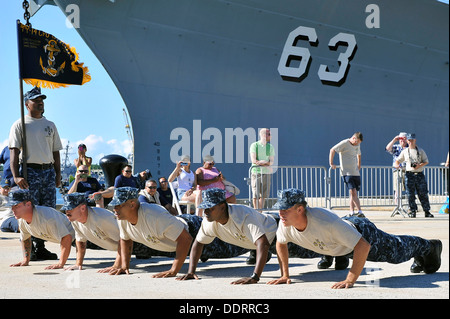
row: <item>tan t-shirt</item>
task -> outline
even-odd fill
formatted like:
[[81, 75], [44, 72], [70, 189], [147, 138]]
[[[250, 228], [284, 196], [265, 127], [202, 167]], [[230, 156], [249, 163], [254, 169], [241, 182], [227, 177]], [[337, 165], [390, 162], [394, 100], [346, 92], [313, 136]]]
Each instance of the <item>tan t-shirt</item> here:
[[117, 251], [120, 238], [120, 233], [116, 218], [112, 212], [106, 209], [95, 207], [88, 207], [88, 216], [87, 220], [84, 224], [77, 221], [72, 222], [72, 225], [75, 231], [75, 237], [77, 241], [84, 242], [89, 241], [102, 248], [108, 250]]
[[132, 240], [143, 244], [153, 249], [168, 252], [176, 251], [177, 242], [176, 241], [179, 236], [184, 229], [188, 230], [188, 225], [182, 218], [171, 215], [162, 206], [155, 204], [140, 203], [140, 207], [138, 211], [138, 220], [135, 226], [125, 220], [118, 220], [118, 222], [120, 233], [120, 238], [124, 240]]
[[[25, 117], [25, 121], [27, 144], [27, 163], [44, 164], [54, 163], [53, 152], [61, 150], [63, 147], [55, 124], [44, 117], [40, 119], [36, 119], [26, 115]], [[15, 148], [22, 149], [22, 127], [21, 120], [17, 120], [12, 126], [10, 130], [9, 141], [9, 148]], [[23, 151], [20, 154], [20, 159], [22, 159]]]
[[276, 234], [277, 226], [276, 220], [268, 214], [260, 213], [245, 205], [232, 204], [228, 204], [229, 219], [225, 225], [223, 225], [217, 222], [210, 222], [205, 219], [203, 219], [200, 229], [196, 237], [197, 241], [203, 244], [209, 244], [217, 237], [223, 241], [234, 245], [248, 249], [256, 249], [255, 241], [265, 234], [270, 244], [271, 244]]
[[291, 242], [305, 248], [324, 255], [335, 256], [342, 256], [352, 252], [354, 248], [362, 236], [357, 230], [354, 225], [347, 221], [342, 219], [331, 211], [323, 208], [313, 208], [307, 207], [306, 215], [307, 217], [307, 227], [301, 232], [292, 226], [285, 227], [280, 220], [277, 232], [277, 242], [285, 244]]
[[55, 243], [60, 243], [63, 237], [69, 234], [72, 236], [72, 240], [75, 239], [75, 232], [70, 222], [64, 214], [50, 207], [42, 206], [35, 206], [33, 210], [33, 215], [31, 223], [29, 224], [22, 218], [18, 220], [21, 241], [28, 239], [32, 236]]
[[413, 163], [423, 163], [428, 162], [428, 158], [424, 150], [418, 147], [414, 149], [409, 147], [404, 149], [403, 149], [399, 156], [398, 155], [397, 160], [399, 163], [406, 162], [406, 171], [411, 172], [422, 172], [426, 168], [423, 166], [419, 168], [414, 168], [410, 165]]

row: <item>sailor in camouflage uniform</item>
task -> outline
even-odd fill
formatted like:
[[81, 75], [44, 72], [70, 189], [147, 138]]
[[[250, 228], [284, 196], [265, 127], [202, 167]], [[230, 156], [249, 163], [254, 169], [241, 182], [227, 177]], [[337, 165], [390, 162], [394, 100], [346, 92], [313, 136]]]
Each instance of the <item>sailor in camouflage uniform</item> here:
[[394, 164], [394, 167], [399, 168], [402, 162], [406, 162], [406, 174], [405, 179], [406, 189], [410, 211], [408, 215], [412, 218], [416, 218], [417, 206], [415, 199], [415, 194], [417, 193], [426, 217], [434, 217], [430, 212], [431, 207], [429, 201], [427, 184], [425, 176], [423, 172], [424, 168], [428, 163], [428, 158], [424, 150], [416, 146], [416, 137], [415, 133], [409, 133], [407, 136], [408, 147], [401, 152]]
[[[139, 203], [138, 199], [139, 191], [137, 188], [127, 187], [119, 187], [114, 190], [114, 197], [108, 206], [113, 206], [118, 222], [120, 233], [121, 246], [128, 250], [131, 249], [131, 244], [138, 245], [139, 249], [133, 249], [133, 253], [142, 256], [158, 256], [175, 257], [174, 262], [171, 269], [154, 275], [153, 277], [168, 277], [175, 276], [180, 269], [189, 251], [192, 240], [196, 235], [201, 225], [202, 217], [191, 215], [185, 215], [173, 216], [163, 207], [157, 204]], [[212, 258], [221, 258], [238, 256], [249, 251], [248, 249], [232, 246], [217, 239], [208, 245], [201, 257], [203, 261]], [[115, 273], [128, 273], [129, 261], [122, 257], [123, 263], [121, 269], [116, 269]], [[126, 256], [125, 252], [121, 255]]]
[[[17, 120], [11, 127], [9, 138], [11, 169], [15, 183], [22, 189], [29, 189], [34, 205], [56, 208], [56, 187], [60, 186], [61, 178], [60, 151], [63, 147], [55, 124], [44, 117], [44, 99], [46, 99], [46, 95], [42, 94], [40, 88], [36, 87], [24, 94], [24, 102], [29, 114], [25, 115], [25, 123], [27, 142], [26, 148], [24, 151], [23, 138], [23, 132], [21, 120]], [[43, 240], [33, 240], [34, 248], [32, 252], [33, 258], [40, 259], [56, 259], [56, 255], [49, 252], [45, 249]], [[21, 167], [19, 171], [19, 154], [22, 158], [25, 153], [26, 155], [27, 171], [26, 180]]]
[[281, 221], [277, 233], [277, 253], [282, 274], [282, 278], [270, 282], [271, 284], [290, 283], [288, 268], [287, 243], [291, 242], [311, 250], [333, 256], [347, 256], [353, 259], [353, 264], [345, 281], [333, 284], [332, 288], [349, 288], [353, 286], [362, 271], [366, 260], [377, 262], [386, 262], [395, 264], [402, 263], [414, 258], [414, 262], [411, 268], [411, 272], [416, 273], [423, 271], [428, 274], [436, 272], [440, 268], [441, 260], [442, 242], [438, 240], [428, 240], [416, 236], [404, 235], [391, 235], [380, 230], [366, 218], [356, 217], [345, 217], [341, 218], [329, 210], [322, 208], [312, 208], [307, 206], [304, 193], [298, 189], [287, 189], [278, 192], [278, 200], [274, 207], [279, 209]]
[[[195, 272], [198, 260], [211, 243], [219, 239], [231, 246], [238, 247], [242, 247], [241, 249], [256, 251], [256, 260], [253, 274], [249, 277], [245, 277], [232, 282], [232, 284], [254, 284], [258, 282], [265, 265], [270, 259], [271, 255], [271, 251], [275, 251], [275, 238], [279, 217], [275, 214], [270, 214], [260, 213], [252, 208], [244, 205], [232, 204], [226, 203], [226, 192], [218, 188], [213, 188], [202, 191], [202, 204], [198, 207], [206, 210], [204, 211], [205, 218], [202, 222], [196, 236], [192, 247], [188, 273], [177, 280], [199, 279]], [[320, 257], [320, 255], [314, 252], [293, 244], [289, 246], [290, 256], [307, 258]], [[230, 252], [226, 252], [221, 255], [226, 258], [235, 257]]]

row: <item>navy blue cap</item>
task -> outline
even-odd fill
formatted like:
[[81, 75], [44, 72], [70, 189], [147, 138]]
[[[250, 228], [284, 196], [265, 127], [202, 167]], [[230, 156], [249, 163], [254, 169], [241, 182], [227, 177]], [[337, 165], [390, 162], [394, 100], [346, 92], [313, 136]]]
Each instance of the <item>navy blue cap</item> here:
[[202, 191], [202, 202], [198, 207], [198, 208], [203, 209], [205, 209], [213, 207], [222, 202], [226, 201], [226, 191], [218, 188], [211, 188]]
[[12, 189], [11, 190], [8, 195], [6, 206], [11, 207], [15, 205], [22, 203], [20, 202], [31, 201], [32, 203], [32, 197], [30, 191], [27, 189], [21, 189], [17, 187]]
[[60, 208], [61, 211], [65, 211], [72, 210], [81, 204], [86, 204], [87, 202], [86, 198], [84, 193], [79, 193], [75, 192], [75, 193], [68, 194], [63, 196], [64, 201], [64, 205]]
[[114, 190], [114, 196], [112, 200], [109, 204], [109, 206], [117, 206], [122, 204], [131, 199], [137, 199], [139, 194], [139, 189], [131, 187], [119, 187]]
[[275, 209], [281, 210], [285, 210], [290, 208], [296, 204], [300, 203], [305, 201], [305, 195], [303, 191], [299, 189], [291, 188], [290, 189], [280, 190], [278, 191], [277, 196], [277, 201], [273, 207]]
[[26, 102], [28, 100], [37, 99], [35, 98], [41, 97], [44, 99], [46, 99], [46, 95], [45, 95], [41, 93], [41, 89], [38, 87], [34, 87], [33, 89], [29, 91], [24, 94], [24, 102]]

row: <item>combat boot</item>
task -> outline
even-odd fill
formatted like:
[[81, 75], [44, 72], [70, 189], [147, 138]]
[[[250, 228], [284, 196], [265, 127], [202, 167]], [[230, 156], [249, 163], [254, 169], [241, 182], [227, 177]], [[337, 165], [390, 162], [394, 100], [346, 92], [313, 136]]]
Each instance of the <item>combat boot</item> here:
[[57, 260], [58, 258], [56, 254], [49, 251], [45, 248], [45, 241], [39, 238], [32, 237], [32, 249], [31, 253], [30, 260], [34, 261], [41, 260]]
[[421, 273], [419, 272], [423, 271], [423, 257], [421, 256], [417, 257], [414, 257], [414, 261], [410, 268], [411, 273]]
[[333, 261], [333, 257], [331, 256], [324, 255], [320, 261], [318, 262], [317, 267], [319, 269], [327, 269], [332, 265]]
[[425, 273], [430, 274], [435, 272], [440, 268], [441, 262], [442, 242], [439, 240], [430, 240], [431, 244], [431, 248], [429, 253], [423, 256], [423, 268]]
[[335, 270], [343, 270], [347, 268], [349, 264], [349, 258], [345, 256], [339, 256], [335, 257]]

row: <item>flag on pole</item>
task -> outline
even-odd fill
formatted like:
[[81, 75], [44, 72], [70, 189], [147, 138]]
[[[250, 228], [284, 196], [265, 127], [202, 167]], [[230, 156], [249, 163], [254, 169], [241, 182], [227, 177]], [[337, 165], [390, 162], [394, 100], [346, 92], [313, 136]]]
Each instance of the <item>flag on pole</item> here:
[[19, 69], [20, 77], [26, 83], [35, 86], [45, 88], [54, 88], [65, 87], [68, 85], [81, 85], [91, 80], [89, 73], [88, 68], [78, 61], [79, 57], [75, 49], [48, 33], [32, 28], [17, 21], [18, 33]]

